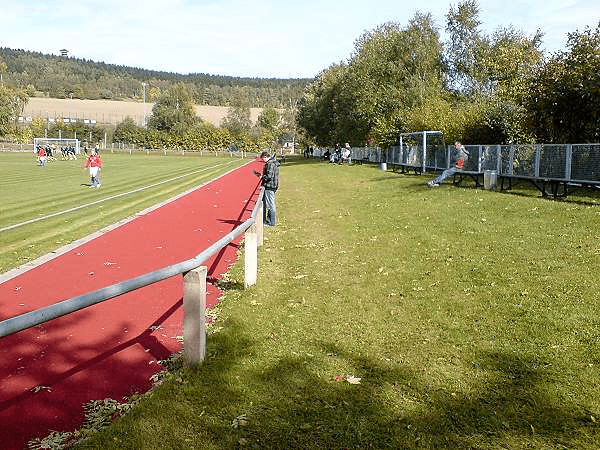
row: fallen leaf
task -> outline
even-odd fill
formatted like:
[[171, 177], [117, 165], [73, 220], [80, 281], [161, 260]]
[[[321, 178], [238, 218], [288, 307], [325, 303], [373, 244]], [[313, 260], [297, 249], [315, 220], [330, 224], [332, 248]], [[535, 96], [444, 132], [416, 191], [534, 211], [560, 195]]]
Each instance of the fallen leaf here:
[[347, 375], [346, 380], [349, 384], [361, 384], [361, 378], [353, 376], [354, 375]]
[[41, 391], [46, 391], [50, 392], [52, 391], [51, 387], [47, 386], [39, 385], [31, 389], [34, 393], [37, 393]]

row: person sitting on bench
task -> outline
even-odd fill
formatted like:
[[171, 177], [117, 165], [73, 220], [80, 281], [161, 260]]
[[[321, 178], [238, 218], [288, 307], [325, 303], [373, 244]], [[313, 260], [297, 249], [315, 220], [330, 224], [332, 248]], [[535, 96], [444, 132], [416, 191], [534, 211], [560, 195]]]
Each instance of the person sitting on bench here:
[[469, 155], [468, 151], [465, 148], [459, 141], [455, 141], [455, 147], [458, 153], [456, 161], [454, 166], [449, 168], [442, 172], [439, 176], [432, 180], [427, 183], [430, 187], [437, 187], [444, 181], [448, 178], [452, 176], [456, 173], [463, 170]]

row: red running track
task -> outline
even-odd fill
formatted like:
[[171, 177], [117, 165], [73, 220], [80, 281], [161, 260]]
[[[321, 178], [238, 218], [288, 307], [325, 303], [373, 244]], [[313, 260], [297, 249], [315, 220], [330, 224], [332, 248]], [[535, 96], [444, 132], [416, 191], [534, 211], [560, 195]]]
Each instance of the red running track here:
[[[182, 276], [177, 276], [4, 338], [0, 338], [0, 449], [24, 449], [30, 439], [46, 436], [50, 431], [73, 431], [84, 423], [83, 405], [89, 401], [110, 398], [122, 401], [124, 397], [147, 391], [152, 385], [150, 377], [162, 369], [158, 362], [181, 350], [182, 344], [177, 337], [183, 335]], [[250, 217], [259, 193], [259, 180], [252, 171], [262, 169], [262, 162], [255, 160], [175, 200], [115, 228], [49, 261], [0, 284], [0, 321], [21, 314], [192, 258]], [[219, 279], [236, 259], [239, 238], [207, 262], [209, 279]], [[217, 304], [220, 291], [208, 284], [207, 307]]]

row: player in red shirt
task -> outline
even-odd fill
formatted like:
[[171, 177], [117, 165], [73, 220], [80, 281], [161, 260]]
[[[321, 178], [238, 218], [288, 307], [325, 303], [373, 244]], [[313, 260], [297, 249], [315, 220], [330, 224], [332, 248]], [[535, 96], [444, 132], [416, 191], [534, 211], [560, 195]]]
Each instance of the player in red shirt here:
[[102, 163], [99, 155], [96, 150], [97, 149], [92, 149], [91, 154], [87, 157], [84, 169], [89, 168], [89, 171], [91, 179], [91, 188], [99, 188], [101, 185], [99, 176], [99, 172], [102, 166]]
[[39, 145], [37, 154], [38, 156], [38, 165], [42, 167], [46, 166], [45, 165], [46, 159], [46, 151], [44, 147]]

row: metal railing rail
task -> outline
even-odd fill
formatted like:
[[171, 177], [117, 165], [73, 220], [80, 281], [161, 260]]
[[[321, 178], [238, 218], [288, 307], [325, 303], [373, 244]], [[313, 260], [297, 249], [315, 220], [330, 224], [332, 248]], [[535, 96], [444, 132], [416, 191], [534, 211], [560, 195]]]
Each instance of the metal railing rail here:
[[[256, 283], [257, 261], [257, 246], [262, 245], [262, 199], [265, 188], [261, 188], [257, 203], [253, 209], [251, 217], [195, 257], [167, 267], [148, 273], [81, 295], [26, 313], [5, 320], [0, 323], [0, 338], [10, 335], [105, 301], [135, 290], [164, 280], [180, 274], [184, 274], [184, 284], [186, 274], [200, 268], [202, 264], [243, 233], [246, 233], [245, 240], [245, 282], [246, 288]], [[205, 298], [206, 268], [204, 268], [204, 287], [197, 291], [189, 292], [184, 288], [184, 315], [188, 313], [186, 306], [186, 295], [195, 297], [195, 308], [204, 311]], [[188, 361], [193, 363], [201, 361], [204, 357], [205, 348], [199, 348], [192, 357], [188, 355]], [[184, 355], [186, 351], [186, 330], [184, 329]], [[204, 324], [194, 324], [195, 327], [200, 326], [204, 334]], [[203, 341], [205, 336], [195, 336]], [[184, 317], [184, 327], [186, 320]]]

